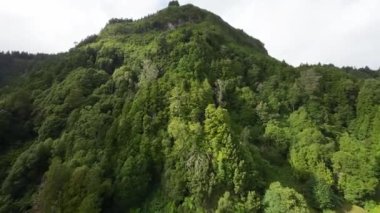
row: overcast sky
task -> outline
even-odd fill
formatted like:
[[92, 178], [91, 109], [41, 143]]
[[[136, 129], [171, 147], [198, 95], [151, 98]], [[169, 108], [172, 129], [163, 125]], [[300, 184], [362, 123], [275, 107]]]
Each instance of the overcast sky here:
[[[380, 66], [380, 0], [221, 0], [182, 0], [181, 4], [190, 3], [214, 12], [235, 27], [242, 29], [252, 36], [262, 41], [269, 52], [272, 56], [296, 66], [302, 63], [332, 63], [339, 66], [347, 65], [359, 67], [368, 66], [377, 70]], [[74, 46], [74, 42], [79, 41], [91, 34], [98, 33], [111, 17], [138, 18], [153, 13], [167, 5], [168, 0], [46, 0], [0, 0], [0, 51], [15, 50], [33, 52], [54, 53], [66, 51]]]

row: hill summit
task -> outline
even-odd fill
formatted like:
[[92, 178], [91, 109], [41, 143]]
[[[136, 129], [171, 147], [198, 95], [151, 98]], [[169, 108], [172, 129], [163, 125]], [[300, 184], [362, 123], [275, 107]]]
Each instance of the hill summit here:
[[180, 6], [179, 2], [174, 0], [175, 1], [170, 1], [168, 5], [168, 7], [179, 7]]
[[171, 1], [168, 7], [138, 20], [124, 19], [111, 19], [99, 34], [88, 37], [63, 54], [34, 56], [15, 53], [0, 54], [0, 199], [0, 212], [298, 212], [318, 212], [341, 209], [353, 204], [375, 211], [379, 208], [378, 197], [380, 146], [380, 83], [378, 73], [346, 67], [338, 68], [332, 65], [304, 65], [296, 68], [270, 57], [262, 42], [231, 26], [216, 15], [192, 5], [181, 5], [176, 1]]

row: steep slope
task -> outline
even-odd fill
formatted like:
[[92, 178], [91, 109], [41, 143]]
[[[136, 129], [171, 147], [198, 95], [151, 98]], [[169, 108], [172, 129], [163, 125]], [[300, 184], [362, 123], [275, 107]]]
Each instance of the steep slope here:
[[13, 79], [18, 77], [26, 72], [30, 71], [32, 67], [40, 61], [41, 61], [45, 60], [48, 56], [49, 55], [41, 54], [36, 54], [36, 55], [23, 52], [8, 52], [6, 53], [0, 52], [0, 87], [3, 87], [7, 85]]
[[[12, 85], [0, 90], [0, 138], [8, 138], [0, 141], [1, 188], [0, 199], [0, 212], [158, 212], [258, 212], [305, 212], [337, 208], [346, 202], [372, 208], [376, 206], [376, 189], [378, 185], [378, 161], [380, 152], [380, 82], [377, 75], [350, 69], [339, 69], [333, 66], [303, 66], [295, 68], [270, 57], [261, 42], [230, 26], [214, 14], [191, 5], [179, 6], [172, 2], [170, 7], [139, 20], [112, 19], [98, 35], [90, 36], [66, 53], [49, 57]], [[16, 129], [27, 134], [23, 138], [7, 129]]]

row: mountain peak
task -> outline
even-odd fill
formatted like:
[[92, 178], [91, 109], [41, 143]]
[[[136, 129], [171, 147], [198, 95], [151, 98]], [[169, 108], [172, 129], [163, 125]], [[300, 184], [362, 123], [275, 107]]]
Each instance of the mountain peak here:
[[170, 7], [179, 7], [180, 5], [178, 1], [174, 0], [172, 1], [170, 1], [168, 5]]
[[130, 36], [134, 34], [166, 33], [175, 30], [195, 30], [205, 34], [214, 34], [230, 43], [236, 42], [247, 47], [252, 48], [261, 53], [268, 54], [262, 42], [248, 35], [240, 29], [236, 29], [224, 21], [217, 15], [209, 11], [200, 8], [191, 4], [188, 4], [180, 6], [178, 1], [170, 1], [168, 7], [161, 10], [154, 14], [149, 15], [137, 20], [132, 21], [131, 19], [111, 19], [104, 29], [100, 32], [100, 37], [121, 37]]

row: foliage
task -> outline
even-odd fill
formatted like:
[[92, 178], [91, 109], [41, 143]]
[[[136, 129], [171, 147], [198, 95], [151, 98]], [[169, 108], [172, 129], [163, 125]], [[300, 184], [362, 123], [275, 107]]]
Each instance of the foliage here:
[[361, 146], [360, 142], [351, 137], [347, 134], [344, 134], [340, 139], [339, 143], [340, 147], [340, 151], [334, 153], [333, 158], [332, 157], [334, 171], [338, 176], [338, 185], [343, 192], [346, 199], [350, 201], [355, 203], [359, 203], [368, 196], [374, 194], [378, 184], [377, 173], [377, 164], [376, 159], [370, 155], [371, 151], [367, 149], [364, 145]]
[[55, 55], [35, 55], [17, 52], [0, 54], [0, 212], [270, 212], [294, 212], [327, 211], [341, 208], [343, 203], [358, 204], [376, 212], [380, 151], [380, 87], [379, 74], [368, 69], [338, 68], [331, 65], [302, 65], [296, 68], [270, 57], [261, 42], [230, 26], [214, 14], [191, 5], [179, 6], [178, 1], [171, 1], [168, 8], [138, 20], [112, 18], [99, 34], [88, 37], [67, 52]]
[[287, 187], [283, 187], [279, 182], [275, 182], [270, 184], [269, 189], [265, 192], [264, 200], [265, 212], [271, 213], [284, 212], [292, 212], [296, 213], [309, 212], [306, 202], [302, 195], [298, 193], [293, 189]]

